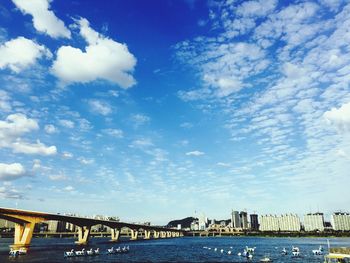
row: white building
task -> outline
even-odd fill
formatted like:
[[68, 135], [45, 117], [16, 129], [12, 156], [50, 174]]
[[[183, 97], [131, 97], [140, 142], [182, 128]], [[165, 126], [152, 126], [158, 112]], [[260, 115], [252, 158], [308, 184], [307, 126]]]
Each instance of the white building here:
[[208, 223], [208, 219], [203, 212], [198, 218], [198, 226], [199, 230], [206, 230], [206, 227]]
[[279, 225], [280, 231], [293, 232], [298, 232], [301, 230], [301, 226], [300, 219], [297, 215], [289, 214], [285, 214], [287, 215], [281, 215], [279, 218]]
[[279, 221], [277, 216], [275, 215], [262, 215], [259, 221], [260, 223], [260, 231], [279, 231]]
[[291, 214], [287, 214], [279, 216], [275, 215], [262, 215], [259, 221], [260, 223], [260, 231], [278, 231], [295, 232], [300, 231], [301, 228], [299, 216]]
[[323, 213], [313, 213], [315, 214], [310, 213], [306, 215], [304, 215], [304, 225], [305, 231], [324, 231], [324, 217]]
[[333, 214], [331, 219], [333, 228], [333, 230], [338, 231], [350, 231], [350, 214], [348, 213], [337, 212]]

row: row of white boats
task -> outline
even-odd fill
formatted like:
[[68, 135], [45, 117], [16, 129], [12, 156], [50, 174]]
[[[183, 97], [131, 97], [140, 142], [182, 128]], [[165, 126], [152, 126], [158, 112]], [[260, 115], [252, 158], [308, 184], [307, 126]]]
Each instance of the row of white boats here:
[[[99, 248], [95, 249], [91, 248], [87, 251], [84, 247], [82, 250], [76, 250], [72, 249], [69, 251], [64, 252], [64, 257], [74, 257], [93, 256], [100, 255], [101, 253]], [[128, 253], [130, 249], [129, 246], [125, 246], [123, 247], [113, 248], [115, 247], [108, 248], [104, 254], [117, 254]], [[18, 249], [11, 249], [9, 253], [10, 257], [16, 257], [20, 255], [24, 255], [28, 253], [26, 248], [20, 248]]]
[[[95, 249], [90, 248], [90, 250], [85, 250], [85, 248], [81, 249], [83, 250], [77, 250], [71, 249], [71, 251], [68, 251], [64, 252], [64, 257], [77, 257], [88, 256], [92, 256], [101, 255], [100, 250], [99, 248]], [[130, 249], [129, 246], [125, 246], [123, 247], [113, 248], [115, 247], [108, 248], [104, 254], [117, 254], [128, 253]]]
[[[248, 259], [252, 259], [255, 251], [256, 247], [250, 247], [246, 246], [243, 252], [239, 252], [238, 251], [237, 256], [242, 257], [244, 257]], [[208, 250], [212, 250], [216, 252], [219, 251], [222, 253], [226, 253], [231, 256], [233, 248], [234, 247], [230, 247], [230, 250], [225, 251], [224, 249], [213, 248], [204, 246], [203, 248]], [[301, 256], [299, 247], [292, 246], [292, 248], [290, 252], [292, 256], [296, 258]], [[324, 248], [321, 245], [318, 249], [312, 250], [313, 255], [323, 255]], [[268, 256], [264, 256], [264, 257], [260, 259], [260, 262], [272, 262], [272, 259]], [[288, 255], [289, 253], [287, 249], [283, 248], [281, 252], [282, 255]]]

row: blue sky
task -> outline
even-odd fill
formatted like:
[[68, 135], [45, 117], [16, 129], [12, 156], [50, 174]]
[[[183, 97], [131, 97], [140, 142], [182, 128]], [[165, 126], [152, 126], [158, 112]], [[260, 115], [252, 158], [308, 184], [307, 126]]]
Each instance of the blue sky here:
[[260, 213], [300, 213], [319, 210], [329, 213], [339, 210], [349, 210], [350, 197], [348, 193], [350, 161], [350, 5], [348, 1], [332, 0], [306, 1], [234, 1], [194, 0], [160, 1], [97, 1], [5, 0], [0, 5], [0, 206], [55, 212], [73, 212], [86, 215], [97, 214], [116, 215], [126, 221], [149, 221], [160, 223], [202, 212], [212, 218], [228, 218], [231, 209]]

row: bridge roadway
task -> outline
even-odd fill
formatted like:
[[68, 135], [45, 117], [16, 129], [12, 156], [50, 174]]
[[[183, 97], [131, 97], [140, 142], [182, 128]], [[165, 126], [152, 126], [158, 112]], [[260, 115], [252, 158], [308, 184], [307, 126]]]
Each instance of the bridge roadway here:
[[99, 224], [107, 226], [111, 228], [111, 241], [117, 242], [119, 240], [120, 234], [122, 228], [127, 228], [131, 230], [130, 240], [137, 240], [139, 232], [143, 230], [144, 239], [157, 238], [183, 237], [185, 231], [174, 229], [154, 226], [129, 223], [114, 221], [103, 220], [55, 214], [8, 208], [0, 208], [0, 218], [10, 221], [15, 223], [15, 230], [13, 247], [27, 247], [30, 245], [34, 230], [35, 224], [38, 223], [50, 220], [61, 221], [71, 223], [78, 227], [78, 239], [77, 244], [86, 244], [88, 243], [92, 226]]

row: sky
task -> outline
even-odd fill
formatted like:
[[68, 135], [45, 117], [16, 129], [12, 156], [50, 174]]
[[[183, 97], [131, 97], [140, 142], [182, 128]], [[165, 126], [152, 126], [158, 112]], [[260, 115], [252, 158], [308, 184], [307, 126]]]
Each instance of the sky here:
[[267, 214], [322, 212], [350, 211], [350, 1], [332, 0], [304, 1], [251, 0], [247, 1], [225, 0], [153, 0], [149, 1], [37, 0], [5, 0], [0, 2], [0, 206], [58, 213], [119, 216], [122, 221], [164, 224], [171, 220], [203, 213], [210, 218], [228, 219], [232, 209]]

